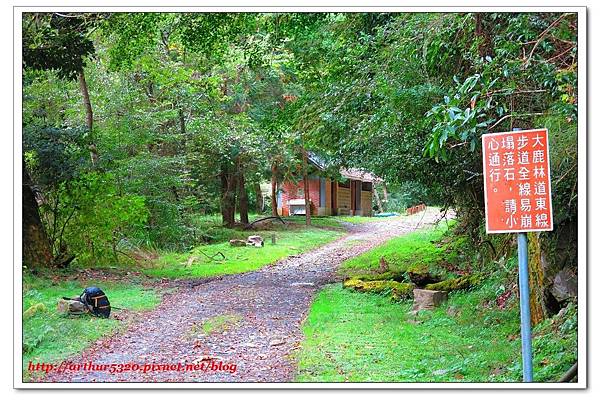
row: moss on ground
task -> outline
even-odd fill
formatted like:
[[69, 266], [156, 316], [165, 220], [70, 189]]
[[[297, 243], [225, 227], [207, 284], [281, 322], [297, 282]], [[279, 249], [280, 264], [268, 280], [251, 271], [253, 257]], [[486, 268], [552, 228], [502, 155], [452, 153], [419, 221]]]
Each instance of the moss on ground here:
[[345, 288], [353, 289], [360, 292], [379, 294], [392, 294], [392, 299], [396, 300], [409, 298], [412, 294], [412, 290], [414, 289], [414, 285], [410, 283], [402, 283], [392, 280], [379, 280], [365, 281], [355, 278], [351, 278], [344, 281], [343, 286]]
[[363, 281], [372, 281], [393, 280], [398, 282], [402, 282], [406, 281], [405, 274], [402, 272], [397, 272], [388, 271], [388, 272], [377, 274], [367, 274], [355, 275], [351, 277], [351, 278]]

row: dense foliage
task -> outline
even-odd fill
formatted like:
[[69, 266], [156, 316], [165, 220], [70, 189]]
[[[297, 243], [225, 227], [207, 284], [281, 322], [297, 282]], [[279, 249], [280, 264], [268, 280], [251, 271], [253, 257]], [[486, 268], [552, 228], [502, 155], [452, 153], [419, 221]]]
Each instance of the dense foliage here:
[[203, 233], [194, 227], [194, 215], [221, 212], [225, 226], [234, 226], [237, 212], [244, 223], [249, 209], [265, 210], [259, 183], [296, 175], [303, 169], [299, 156], [306, 148], [320, 153], [335, 166], [362, 167], [384, 178], [392, 192], [387, 206], [398, 210], [420, 201], [456, 208], [466, 229], [478, 236], [483, 214], [480, 137], [485, 132], [548, 126], [551, 135], [555, 223], [577, 221], [577, 16], [573, 14], [539, 13], [307, 13], [265, 14], [245, 13], [159, 13], [77, 14], [37, 13], [24, 15], [23, 28], [24, 69], [23, 86], [24, 156], [54, 256], [74, 254], [85, 264], [114, 262], [127, 247], [185, 248], [203, 239]]

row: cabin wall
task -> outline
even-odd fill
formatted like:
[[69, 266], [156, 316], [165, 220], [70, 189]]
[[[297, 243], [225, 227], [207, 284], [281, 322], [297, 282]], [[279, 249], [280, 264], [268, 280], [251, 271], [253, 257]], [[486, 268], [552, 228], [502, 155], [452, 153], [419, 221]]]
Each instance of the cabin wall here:
[[365, 190], [361, 191], [361, 215], [364, 216], [372, 216], [373, 214], [372, 203], [372, 197], [373, 195], [371, 191], [363, 191]]
[[[282, 216], [290, 216], [288, 201], [291, 199], [304, 199], [303, 191], [305, 187], [302, 180], [297, 183], [290, 181], [284, 182], [281, 188], [282, 189], [281, 198], [281, 204], [278, 204], [278, 208], [281, 212]], [[309, 199], [311, 203], [311, 212], [315, 213], [317, 211], [320, 200], [319, 193], [320, 195], [320, 181], [318, 177], [316, 178], [309, 178]]]
[[[350, 215], [373, 216], [372, 201], [373, 192], [369, 191], [361, 190], [360, 181], [357, 185], [353, 179], [350, 184], [354, 189], [342, 187], [336, 182], [329, 179], [325, 180], [324, 203], [320, 199], [322, 187], [320, 177], [311, 177], [309, 180], [309, 198], [311, 202], [311, 211], [313, 215], [321, 216], [340, 215]], [[291, 181], [285, 181], [281, 187], [282, 191], [278, 205], [278, 211], [281, 216], [289, 216], [289, 208], [288, 201], [291, 199], [303, 199], [302, 191], [304, 187], [302, 181], [295, 183]], [[352, 195], [358, 190], [360, 190], [360, 209], [355, 211], [352, 207]], [[336, 199], [332, 201], [332, 196], [336, 196]], [[335, 188], [332, 192], [332, 182]], [[334, 204], [338, 207], [334, 209], [332, 206]]]
[[351, 215], [351, 189], [349, 188], [340, 187], [338, 183], [337, 192], [337, 199], [338, 215]]
[[319, 203], [325, 206], [319, 206], [317, 211], [317, 215], [322, 216], [328, 216], [332, 215], [331, 200], [332, 193], [331, 188], [331, 179], [324, 179], [325, 183], [324, 187], [325, 189], [324, 194], [321, 190], [320, 195], [325, 199], [319, 199], [322, 201]]

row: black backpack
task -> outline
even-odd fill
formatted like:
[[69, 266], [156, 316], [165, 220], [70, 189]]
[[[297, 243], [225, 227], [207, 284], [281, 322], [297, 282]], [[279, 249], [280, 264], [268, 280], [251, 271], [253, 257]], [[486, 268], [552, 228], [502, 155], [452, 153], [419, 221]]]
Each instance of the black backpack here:
[[84, 289], [84, 290], [80, 297], [81, 302], [88, 308], [93, 315], [102, 317], [107, 318], [110, 316], [111, 307], [108, 298], [102, 290], [97, 287], [89, 287]]

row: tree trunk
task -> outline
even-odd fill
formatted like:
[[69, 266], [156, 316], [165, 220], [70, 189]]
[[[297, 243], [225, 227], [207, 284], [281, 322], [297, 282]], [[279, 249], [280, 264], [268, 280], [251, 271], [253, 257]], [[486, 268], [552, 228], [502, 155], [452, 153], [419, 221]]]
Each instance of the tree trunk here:
[[181, 136], [180, 145], [181, 149], [185, 150], [187, 142], [186, 133], [186, 123], [183, 108], [179, 107], [181, 108], [178, 108], [178, 112], [179, 128]]
[[383, 197], [383, 203], [385, 203], [385, 207], [387, 207], [388, 201], [388, 196], [387, 187], [385, 183], [385, 181], [382, 185]]
[[304, 191], [305, 205], [306, 225], [309, 226], [311, 225], [311, 210], [310, 199], [309, 188], [308, 171], [307, 173], [308, 167], [308, 160], [307, 153], [305, 149], [302, 150], [303, 162], [303, 175]]
[[182, 108], [179, 108], [178, 111], [178, 115], [180, 128], [180, 132], [183, 136], [186, 132], [186, 130], [185, 117], [184, 112]]
[[376, 203], [380, 213], [383, 212], [384, 212], [381, 200], [380, 200], [378, 192], [374, 183], [373, 184], [372, 189], [373, 191], [373, 195], [375, 199]]
[[532, 232], [528, 234], [529, 246], [529, 274], [530, 296], [530, 307], [531, 323], [534, 327], [544, 319], [543, 299], [544, 279], [544, 275], [542, 247], [539, 233]]
[[480, 57], [484, 57], [487, 55], [493, 55], [493, 48], [490, 35], [483, 27], [483, 20], [484, 14], [480, 13], [475, 13], [475, 36], [480, 39], [478, 46], [478, 53]]
[[23, 160], [22, 175], [22, 248], [23, 253], [22, 258], [22, 264], [30, 269], [49, 268], [52, 264], [52, 254], [50, 242], [40, 217], [38, 205], [33, 191], [31, 187], [32, 183]]
[[258, 215], [262, 214], [264, 206], [264, 201], [261, 188], [259, 183], [255, 183], [254, 185], [254, 189], [256, 198], [256, 211]]
[[89, 148], [92, 165], [96, 165], [98, 160], [98, 153], [96, 145], [93, 136], [93, 112], [91, 103], [87, 84], [83, 70], [81, 70], [78, 75], [78, 80], [85, 110], [86, 116], [86, 125], [88, 132], [90, 136], [90, 143]]
[[277, 163], [278, 162], [274, 161], [271, 166], [271, 200], [272, 216], [278, 216], [277, 203]]
[[245, 182], [244, 173], [241, 165], [238, 172], [238, 180], [237, 178], [238, 190], [239, 209], [240, 217], [240, 222], [244, 224], [249, 224], [248, 209], [248, 197], [247, 192], [245, 186]]
[[221, 168], [221, 209], [223, 224], [226, 227], [232, 228], [235, 224], [235, 189], [236, 185], [234, 176], [230, 170], [225, 164]]

